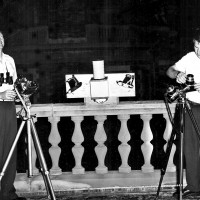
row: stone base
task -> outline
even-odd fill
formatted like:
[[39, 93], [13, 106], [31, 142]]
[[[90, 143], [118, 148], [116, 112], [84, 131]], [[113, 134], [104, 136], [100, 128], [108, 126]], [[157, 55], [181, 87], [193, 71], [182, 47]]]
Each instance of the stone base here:
[[[87, 172], [84, 174], [74, 175], [71, 173], [62, 173], [62, 175], [55, 175], [50, 177], [53, 187], [55, 191], [63, 191], [86, 190], [104, 189], [115, 188], [138, 188], [146, 190], [148, 188], [154, 189], [158, 187], [159, 182], [160, 178], [160, 171], [158, 170], [151, 173], [143, 173], [139, 170], [135, 170], [128, 173], [120, 173], [116, 171], [110, 171], [106, 174], [97, 174], [94, 172]], [[42, 175], [35, 176], [28, 178], [26, 174], [17, 174], [15, 182], [15, 186], [18, 193], [23, 192], [42, 192], [46, 191]], [[166, 172], [162, 183], [162, 187], [175, 187], [177, 182], [176, 177], [176, 172]], [[185, 178], [185, 173], [184, 175], [184, 180], [183, 185], [186, 185]]]

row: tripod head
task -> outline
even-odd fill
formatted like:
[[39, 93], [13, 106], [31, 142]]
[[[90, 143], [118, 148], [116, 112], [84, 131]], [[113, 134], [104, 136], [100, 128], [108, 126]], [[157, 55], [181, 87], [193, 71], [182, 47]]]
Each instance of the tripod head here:
[[25, 76], [24, 78], [21, 74], [17, 79], [14, 84], [14, 88], [16, 88], [21, 96], [28, 97], [28, 98], [37, 91], [38, 87], [38, 84], [37, 83], [33, 81], [29, 81]]
[[194, 76], [192, 74], [188, 74], [186, 79], [186, 83], [185, 84], [181, 84], [178, 86], [176, 86], [170, 85], [167, 90], [165, 94], [165, 96], [170, 103], [171, 103], [178, 99], [178, 100], [182, 100], [186, 98], [186, 93], [190, 92], [195, 91], [194, 86]]
[[25, 110], [26, 114], [29, 113], [29, 109], [31, 105], [30, 99], [29, 99], [31, 95], [33, 95], [38, 89], [38, 84], [36, 82], [27, 80], [28, 79], [22, 76], [19, 76], [15, 82], [14, 85], [14, 89], [17, 95], [15, 100], [16, 102], [20, 101], [21, 102], [23, 107], [22, 109], [18, 114], [20, 117], [22, 110]]
[[173, 86], [169, 86], [169, 89], [168, 87], [166, 94], [165, 92], [165, 96], [170, 103], [172, 103], [177, 100], [182, 99], [183, 99], [186, 97], [186, 93], [189, 89], [188, 86], [183, 89], [178, 88], [180, 87]]

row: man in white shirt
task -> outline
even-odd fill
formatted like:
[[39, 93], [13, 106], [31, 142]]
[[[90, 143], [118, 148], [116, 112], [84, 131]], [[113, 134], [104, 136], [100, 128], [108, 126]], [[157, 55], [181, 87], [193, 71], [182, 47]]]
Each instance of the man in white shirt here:
[[[0, 171], [1, 171], [10, 150], [17, 133], [17, 126], [16, 111], [15, 104], [14, 100], [16, 96], [16, 92], [14, 90], [14, 83], [17, 78], [17, 74], [16, 70], [15, 63], [12, 57], [3, 53], [4, 42], [4, 38], [2, 33], [0, 31]], [[16, 173], [16, 162], [17, 153], [16, 148], [13, 153], [10, 161], [2, 178], [1, 183], [0, 196], [0, 200], [25, 200], [26, 198], [17, 196], [16, 191], [13, 184], [15, 179]]]
[[[184, 56], [177, 62], [173, 66], [169, 67], [166, 73], [169, 77], [176, 80], [179, 84], [185, 84], [186, 82], [187, 75], [190, 74], [194, 75], [194, 87], [195, 91], [191, 91], [186, 93], [186, 97], [190, 103], [193, 113], [198, 124], [200, 123], [200, 65], [200, 27], [194, 30], [193, 40], [194, 46], [194, 51], [190, 52]], [[185, 119], [185, 127], [184, 144], [183, 149], [184, 147], [184, 154], [186, 166], [186, 178], [187, 186], [183, 190], [183, 197], [200, 194], [200, 142], [197, 135], [198, 134], [195, 130], [192, 122], [190, 118], [186, 112]], [[178, 195], [178, 191], [174, 195]]]

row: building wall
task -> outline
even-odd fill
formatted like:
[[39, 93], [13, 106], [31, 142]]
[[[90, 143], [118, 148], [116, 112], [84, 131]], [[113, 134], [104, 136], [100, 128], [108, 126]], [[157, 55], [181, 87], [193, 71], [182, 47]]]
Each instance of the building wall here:
[[[37, 77], [40, 87], [39, 95], [37, 99], [37, 103], [66, 102], [64, 77], [67, 73], [71, 74], [92, 73], [92, 60], [101, 59], [105, 61], [105, 73], [108, 67], [110, 73], [118, 71], [119, 72], [127, 71], [127, 67], [123, 70], [123, 66], [128, 66], [131, 72], [136, 72], [136, 87], [138, 96], [134, 98], [135, 100], [152, 99], [158, 99], [163, 97], [157, 94], [158, 89], [162, 94], [164, 87], [157, 84], [157, 77], [164, 76], [164, 72], [169, 65], [175, 61], [178, 55], [177, 44], [177, 31], [174, 26], [175, 22], [171, 23], [170, 17], [162, 15], [163, 6], [159, 4], [155, 5], [150, 1], [147, 5], [137, 5], [131, 1], [126, 1], [126, 3], [110, 3], [107, 1], [93, 3], [88, 1], [84, 4], [77, 0], [73, 2], [56, 4], [55, 1], [47, 1], [46, 7], [37, 0], [33, 5], [28, 0], [24, 6], [29, 11], [28, 2], [35, 8], [29, 13], [29, 20], [24, 21], [25, 27], [12, 31], [6, 41], [7, 45], [6, 51], [14, 58], [19, 72], [23, 72], [34, 73], [33, 78]], [[146, 12], [149, 6], [153, 6], [158, 9], [142, 15], [138, 11]], [[173, 2], [170, 6], [171, 16], [174, 16], [175, 6]], [[41, 11], [45, 11], [46, 15], [41, 15]], [[161, 59], [165, 64], [159, 65]], [[166, 24], [165, 20], [172, 24]], [[80, 7], [75, 6], [80, 3]], [[135, 6], [139, 6], [137, 11]], [[112, 65], [112, 71], [109, 69]], [[6, 8], [10, 7], [6, 4]], [[22, 15], [25, 15], [25, 10]]]

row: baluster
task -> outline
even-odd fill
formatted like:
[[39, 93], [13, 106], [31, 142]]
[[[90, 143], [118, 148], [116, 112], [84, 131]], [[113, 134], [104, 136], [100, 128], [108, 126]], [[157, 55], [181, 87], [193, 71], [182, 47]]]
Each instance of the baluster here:
[[51, 156], [52, 164], [52, 168], [50, 170], [51, 173], [54, 174], [61, 174], [61, 168], [59, 166], [59, 160], [61, 152], [61, 150], [59, 146], [57, 145], [60, 143], [61, 139], [61, 137], [60, 137], [57, 125], [60, 120], [60, 117], [48, 117], [48, 120], [51, 124], [51, 131], [48, 140], [51, 145], [52, 145], [49, 150], [50, 156]]
[[[164, 146], [164, 150], [166, 153], [167, 143], [168, 145], [168, 140], [170, 139], [172, 131], [172, 125], [169, 118], [168, 114], [163, 114], [163, 116], [166, 120], [166, 126], [164, 134], [163, 138], [164, 136], [164, 138], [167, 142]], [[173, 143], [171, 150], [170, 156], [168, 162], [166, 171], [168, 172], [172, 172], [176, 171], [176, 168], [173, 162], [174, 155], [176, 150], [176, 147]]]
[[96, 170], [96, 173], [99, 174], [107, 173], [108, 171], [107, 167], [105, 165], [105, 157], [107, 152], [107, 148], [104, 144], [104, 143], [107, 139], [106, 133], [105, 132], [104, 127], [103, 125], [106, 118], [106, 116], [102, 116], [104, 115], [100, 116], [95, 116], [95, 121], [96, 119], [98, 123], [97, 125], [97, 129], [95, 134], [94, 139], [97, 143], [97, 147], [96, 145], [95, 150], [98, 160], [98, 165], [95, 170]]
[[153, 145], [149, 142], [153, 139], [153, 135], [150, 126], [150, 120], [152, 117], [152, 115], [151, 114], [147, 115], [144, 114], [140, 116], [143, 121], [143, 129], [141, 134], [141, 138], [144, 142], [141, 146], [142, 151], [144, 158], [144, 165], [142, 167], [142, 171], [145, 172], [153, 172], [154, 168], [153, 167], [150, 163], [152, 153], [153, 149]]
[[73, 154], [75, 159], [75, 166], [72, 170], [72, 173], [75, 174], [83, 174], [85, 173], [85, 169], [82, 167], [81, 163], [84, 151], [84, 149], [82, 145], [81, 144], [84, 140], [83, 134], [81, 128], [81, 121], [83, 120], [83, 116], [77, 116], [79, 117], [73, 116], [72, 118], [72, 122], [73, 120], [75, 124], [75, 127], [72, 138], [72, 142], [75, 144], [73, 148], [72, 149]]
[[119, 172], [127, 173], [131, 172], [131, 168], [128, 164], [128, 159], [130, 151], [130, 145], [129, 145], [126, 143], [130, 140], [130, 136], [129, 131], [127, 127], [127, 121], [130, 117], [130, 115], [118, 115], [118, 118], [121, 122], [121, 126], [120, 131], [118, 136], [118, 140], [122, 142], [121, 143], [118, 148], [118, 150], [120, 154], [122, 163], [120, 167], [119, 168]]

